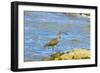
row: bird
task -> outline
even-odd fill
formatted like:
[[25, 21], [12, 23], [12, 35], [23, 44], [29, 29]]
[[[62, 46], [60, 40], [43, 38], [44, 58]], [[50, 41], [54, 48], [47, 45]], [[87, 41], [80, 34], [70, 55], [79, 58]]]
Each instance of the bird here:
[[61, 38], [61, 32], [59, 32], [56, 37], [57, 38], [54, 38], [47, 42], [44, 46], [44, 48], [49, 48], [50, 47], [54, 48], [59, 42]]

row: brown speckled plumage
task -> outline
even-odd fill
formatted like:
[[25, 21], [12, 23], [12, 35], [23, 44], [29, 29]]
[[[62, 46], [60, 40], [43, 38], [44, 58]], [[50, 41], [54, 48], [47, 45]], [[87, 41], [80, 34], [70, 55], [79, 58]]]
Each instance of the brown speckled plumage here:
[[59, 39], [61, 38], [61, 33], [60, 31], [57, 37], [57, 38], [52, 39], [46, 44], [43, 46], [46, 48], [50, 46], [54, 47], [56, 45], [59, 43]]

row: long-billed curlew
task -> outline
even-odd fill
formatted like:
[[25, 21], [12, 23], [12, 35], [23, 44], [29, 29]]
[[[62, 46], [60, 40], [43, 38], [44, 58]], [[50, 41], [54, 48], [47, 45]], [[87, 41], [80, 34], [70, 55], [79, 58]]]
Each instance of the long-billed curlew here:
[[44, 49], [45, 48], [49, 47], [47, 48], [52, 47], [54, 48], [59, 42], [61, 38], [61, 32], [58, 33], [56, 38], [52, 39], [47, 43], [44, 45]]

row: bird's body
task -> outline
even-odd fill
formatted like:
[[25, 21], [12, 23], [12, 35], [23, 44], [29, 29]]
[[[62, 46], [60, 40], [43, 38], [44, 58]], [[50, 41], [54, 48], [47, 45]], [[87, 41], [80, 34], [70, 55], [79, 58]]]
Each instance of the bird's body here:
[[49, 48], [50, 47], [54, 48], [59, 42], [61, 37], [61, 33], [60, 31], [57, 35], [57, 37], [52, 39], [49, 41], [47, 41], [49, 42], [45, 44], [44, 47], [45, 48]]
[[44, 46], [45, 48], [49, 46], [54, 46], [58, 44], [59, 42], [58, 38], [55, 38], [51, 40], [46, 44]]

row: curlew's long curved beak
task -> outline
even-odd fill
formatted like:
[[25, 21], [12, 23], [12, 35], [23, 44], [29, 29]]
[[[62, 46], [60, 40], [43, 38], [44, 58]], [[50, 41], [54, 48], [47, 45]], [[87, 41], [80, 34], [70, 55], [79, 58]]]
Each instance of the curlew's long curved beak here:
[[66, 32], [62, 32], [63, 34], [68, 35], [68, 33]]

